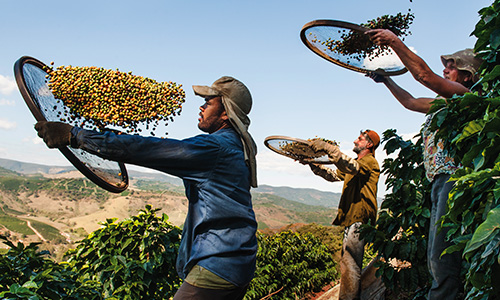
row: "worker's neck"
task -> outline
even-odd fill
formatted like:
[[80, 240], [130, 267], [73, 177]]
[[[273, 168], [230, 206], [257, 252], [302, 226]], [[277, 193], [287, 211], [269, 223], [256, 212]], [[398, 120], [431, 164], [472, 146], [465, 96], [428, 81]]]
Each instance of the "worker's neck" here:
[[372, 152], [368, 149], [365, 149], [363, 150], [359, 153], [357, 154], [357, 158], [358, 160], [362, 158]]

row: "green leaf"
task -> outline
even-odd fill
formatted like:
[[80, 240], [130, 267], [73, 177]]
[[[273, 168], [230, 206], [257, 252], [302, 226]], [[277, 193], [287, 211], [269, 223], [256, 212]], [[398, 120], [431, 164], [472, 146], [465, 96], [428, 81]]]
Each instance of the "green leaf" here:
[[498, 49], [498, 48], [500, 45], [500, 29], [496, 29], [491, 33], [490, 40], [491, 47], [494, 49]]
[[498, 251], [498, 248], [500, 244], [500, 234], [497, 233], [497, 234], [488, 244], [485, 248], [484, 252], [481, 254], [481, 258], [486, 258], [486, 257], [491, 255], [494, 251]]
[[500, 229], [500, 205], [489, 212], [485, 221], [481, 224], [478, 227], [474, 233], [471, 240], [467, 244], [464, 250], [463, 255], [467, 257], [470, 256], [469, 254], [491, 240], [494, 236], [494, 234], [498, 234], [498, 229]]
[[490, 81], [495, 79], [500, 76], [500, 65], [496, 65], [491, 72], [484, 76], [482, 80], [486, 81]]
[[472, 137], [483, 129], [485, 122], [486, 121], [480, 120], [475, 120], [467, 123], [462, 132], [462, 134], [458, 140], [456, 141], [457, 143], [465, 139]]
[[462, 244], [458, 244], [456, 245], [451, 246], [447, 248], [446, 248], [440, 256], [440, 257], [446, 254], [454, 253], [454, 252], [463, 250], [464, 249], [464, 245]]
[[28, 289], [37, 289], [39, 287], [37, 283], [32, 281], [28, 281], [26, 282], [21, 286]]
[[443, 109], [436, 114], [433, 119], [433, 123], [434, 121], [436, 122], [436, 126], [441, 127], [446, 118], [448, 111]]
[[485, 140], [483, 143], [477, 144], [472, 147], [469, 151], [465, 153], [461, 161], [463, 165], [468, 166], [470, 166], [474, 160], [481, 159], [483, 159], [482, 158], [481, 154], [484, 149], [486, 146], [487, 142]]

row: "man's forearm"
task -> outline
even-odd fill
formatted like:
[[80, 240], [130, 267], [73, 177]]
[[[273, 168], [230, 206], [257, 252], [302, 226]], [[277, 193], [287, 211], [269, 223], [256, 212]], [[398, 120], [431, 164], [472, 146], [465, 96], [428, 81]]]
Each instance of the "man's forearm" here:
[[428, 112], [431, 106], [431, 102], [435, 99], [429, 98], [415, 98], [408, 92], [395, 83], [391, 78], [387, 77], [384, 82], [385, 85], [396, 99], [407, 109], [417, 112], [426, 113]]
[[314, 174], [321, 177], [330, 182], [341, 181], [341, 179], [337, 176], [336, 171], [332, 169], [322, 165], [312, 164], [310, 164], [310, 167]]
[[354, 159], [340, 152], [339, 158], [337, 162], [335, 164], [339, 170], [343, 172], [348, 174], [355, 175], [359, 172], [359, 163]]

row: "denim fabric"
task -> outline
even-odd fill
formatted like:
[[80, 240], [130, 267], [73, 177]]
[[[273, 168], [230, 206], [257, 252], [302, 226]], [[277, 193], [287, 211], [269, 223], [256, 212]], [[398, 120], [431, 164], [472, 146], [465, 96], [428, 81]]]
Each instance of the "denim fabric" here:
[[447, 180], [451, 177], [447, 174], [436, 175], [432, 183], [432, 192], [431, 197], [432, 205], [427, 253], [428, 261], [428, 267], [432, 277], [432, 284], [428, 295], [428, 299], [451, 300], [455, 299], [461, 290], [461, 282], [460, 278], [461, 264], [461, 252], [456, 252], [444, 255], [440, 257], [443, 251], [452, 244], [445, 240], [446, 233], [445, 229], [439, 230], [437, 223], [441, 217], [446, 213], [447, 205], [448, 195], [454, 184]]
[[361, 291], [361, 280], [360, 282], [365, 242], [359, 239], [359, 234], [358, 230], [362, 223], [361, 222], [357, 222], [345, 228], [342, 247], [342, 256], [340, 260], [340, 270], [341, 274], [340, 283], [339, 300], [343, 300], [360, 299]]
[[254, 276], [257, 247], [256, 235], [257, 224], [251, 202], [250, 185], [250, 173], [244, 159], [244, 154], [240, 137], [233, 128], [225, 128], [211, 134], [204, 134], [182, 140], [166, 138], [145, 137], [134, 135], [119, 135], [109, 132], [103, 133], [75, 128], [71, 130], [78, 147], [104, 158], [154, 169], [182, 178], [189, 203], [188, 213], [184, 225], [177, 263], [177, 270], [181, 278], [185, 278], [193, 266], [197, 264], [237, 286], [246, 286]]

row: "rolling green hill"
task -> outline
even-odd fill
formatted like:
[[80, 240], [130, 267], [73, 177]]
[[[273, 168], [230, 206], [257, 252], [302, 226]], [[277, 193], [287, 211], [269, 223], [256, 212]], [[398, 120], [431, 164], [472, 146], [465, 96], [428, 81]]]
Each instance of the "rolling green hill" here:
[[280, 187], [276, 187], [265, 185], [261, 185], [252, 191], [259, 193], [266, 193], [276, 195], [286, 199], [296, 201], [304, 204], [317, 206], [321, 206], [333, 208], [339, 207], [338, 206], [341, 194], [337, 193], [321, 191], [313, 189], [302, 188]]
[[52, 174], [71, 171], [76, 169], [70, 166], [48, 166], [39, 164], [29, 163], [12, 160], [4, 159], [0, 158], [0, 167], [23, 174], [35, 174], [39, 173], [46, 174]]
[[[272, 194], [290, 200], [309, 205], [337, 208], [341, 193], [326, 192], [313, 189], [301, 188], [295, 188], [283, 186], [277, 187], [266, 185], [260, 185], [257, 189], [252, 189], [252, 193], [261, 193]], [[181, 179], [157, 172], [143, 172], [135, 170], [128, 170], [129, 178], [134, 181], [135, 186], [140, 189], [151, 190], [162, 190], [166, 189], [170, 190], [174, 189], [179, 192], [183, 192], [183, 185]], [[63, 174], [66, 172], [75, 171], [74, 167], [64, 167], [48, 166], [5, 159], [0, 158], [0, 167], [19, 173], [27, 175], [36, 174]]]
[[[73, 169], [69, 169], [74, 174], [65, 178], [63, 170], [53, 177], [55, 167], [30, 164], [25, 165], [21, 162], [13, 162], [3, 159], [0, 163], [7, 167], [0, 167], [0, 234], [10, 236], [11, 239], [29, 242], [49, 241], [52, 248], [59, 246], [60, 253], [73, 246], [75, 242], [100, 227], [99, 223], [109, 218], [123, 219], [135, 214], [147, 204], [160, 209], [160, 213], [166, 213], [173, 224], [181, 227], [187, 212], [187, 202], [181, 180], [162, 174], [135, 172], [130, 173], [130, 187], [121, 194], [110, 193], [100, 188], [85, 178], [75, 178]], [[335, 197], [335, 193], [326, 193], [310, 189], [276, 188], [264, 186], [252, 191], [254, 208], [260, 229], [276, 229], [296, 223], [330, 225], [337, 209], [325, 206], [326, 202]], [[6, 169], [11, 166], [14, 170]], [[292, 196], [295, 200], [287, 199]]]

